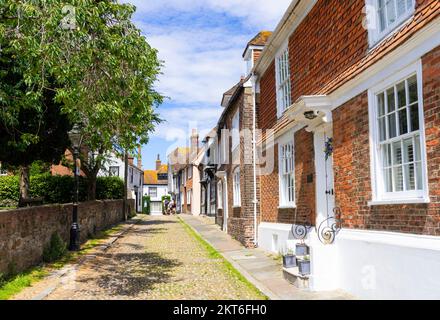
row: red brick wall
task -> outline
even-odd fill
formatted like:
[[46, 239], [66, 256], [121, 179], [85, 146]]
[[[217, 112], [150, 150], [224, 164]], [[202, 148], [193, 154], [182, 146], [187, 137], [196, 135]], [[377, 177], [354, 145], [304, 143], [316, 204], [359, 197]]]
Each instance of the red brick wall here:
[[428, 166], [429, 186], [431, 204], [386, 205], [369, 207], [367, 203], [372, 199], [369, 148], [368, 103], [367, 93], [362, 94], [336, 109], [333, 113], [334, 125], [334, 156], [336, 203], [342, 209], [343, 227], [350, 228], [369, 229], [432, 235], [440, 235], [440, 138], [440, 47], [437, 48], [422, 58], [423, 68], [423, 92]]
[[[296, 209], [291, 209], [279, 208], [279, 184], [278, 161], [278, 145], [275, 145], [275, 165], [274, 172], [269, 175], [260, 176], [261, 204], [261, 219], [263, 222], [282, 223], [291, 224], [296, 223], [300, 224], [307, 223], [314, 225], [315, 203], [315, 174], [313, 134], [308, 132], [304, 129], [295, 132], [295, 181]], [[309, 175], [313, 176], [312, 182], [306, 181]], [[295, 211], [297, 216], [295, 221]]]
[[272, 128], [277, 121], [276, 98], [276, 90], [275, 69], [275, 65], [276, 64], [272, 63], [261, 78], [260, 83], [260, 90], [261, 92], [259, 98], [260, 102], [258, 106], [258, 127], [261, 129], [265, 129]]
[[[253, 200], [254, 196], [253, 191], [253, 168], [251, 159], [245, 159], [246, 154], [244, 151], [244, 145], [245, 141], [243, 135], [241, 138], [241, 145], [239, 151], [239, 159], [240, 163], [232, 163], [224, 165], [223, 168], [227, 173], [228, 193], [228, 204], [223, 204], [228, 206], [228, 233], [247, 247], [252, 247], [254, 244], [254, 207]], [[225, 118], [225, 125], [229, 130], [232, 126], [232, 118], [238, 109], [240, 113], [240, 130], [247, 129], [252, 129], [253, 111], [252, 97], [250, 88], [244, 88], [240, 95], [231, 107]], [[238, 165], [240, 168], [240, 183], [241, 203], [241, 207], [233, 207], [233, 172]], [[228, 159], [232, 162], [233, 156], [231, 152]], [[223, 215], [223, 209], [220, 214]], [[257, 182], [257, 189], [259, 185]]]
[[289, 55], [292, 85], [292, 102], [302, 95], [308, 95], [316, 93], [325, 83], [364, 57], [368, 48], [368, 37], [367, 32], [362, 25], [362, 20], [364, 16], [362, 12], [365, 6], [365, 0], [352, 0], [348, 1], [332, 0], [319, 0], [295, 31], [289, 39]]

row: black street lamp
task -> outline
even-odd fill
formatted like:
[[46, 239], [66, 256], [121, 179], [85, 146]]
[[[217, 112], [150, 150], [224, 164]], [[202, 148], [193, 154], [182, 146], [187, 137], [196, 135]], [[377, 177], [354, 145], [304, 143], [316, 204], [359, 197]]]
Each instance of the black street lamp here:
[[79, 151], [81, 143], [81, 134], [78, 125], [75, 125], [69, 133], [69, 137], [72, 144], [73, 149], [74, 171], [74, 176], [75, 186], [73, 207], [72, 218], [72, 223], [70, 231], [70, 236], [69, 251], [78, 251], [80, 248], [80, 227], [78, 221], [78, 213], [79, 191], [79, 168], [77, 162], [79, 155]]

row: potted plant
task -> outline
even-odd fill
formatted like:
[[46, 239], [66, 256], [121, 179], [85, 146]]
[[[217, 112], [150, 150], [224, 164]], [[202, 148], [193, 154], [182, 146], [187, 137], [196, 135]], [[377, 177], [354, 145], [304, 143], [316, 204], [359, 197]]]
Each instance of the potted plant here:
[[296, 245], [296, 256], [304, 256], [309, 254], [309, 247], [304, 243], [299, 243], [297, 244]]
[[310, 264], [310, 258], [309, 256], [305, 256], [304, 258], [298, 261], [299, 273], [302, 275], [310, 275], [311, 271]]
[[293, 268], [297, 266], [297, 262], [296, 257], [293, 252], [293, 250], [289, 249], [286, 254], [283, 255], [283, 267], [286, 268]]

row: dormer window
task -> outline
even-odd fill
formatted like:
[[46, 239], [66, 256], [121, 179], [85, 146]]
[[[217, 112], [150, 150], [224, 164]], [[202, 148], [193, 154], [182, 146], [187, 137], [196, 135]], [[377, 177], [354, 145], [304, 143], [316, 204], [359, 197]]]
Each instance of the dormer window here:
[[370, 37], [370, 46], [374, 45], [389, 34], [394, 30], [413, 14], [415, 7], [415, 0], [367, 0], [369, 37]]

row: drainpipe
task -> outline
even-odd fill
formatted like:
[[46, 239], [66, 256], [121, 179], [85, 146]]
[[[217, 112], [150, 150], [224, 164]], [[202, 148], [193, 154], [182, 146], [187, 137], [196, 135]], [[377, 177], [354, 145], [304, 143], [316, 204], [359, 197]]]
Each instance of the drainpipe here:
[[254, 193], [253, 197], [254, 221], [254, 243], [257, 248], [258, 245], [257, 219], [257, 207], [258, 203], [257, 198], [257, 181], [256, 160], [257, 156], [256, 152], [256, 88], [257, 76], [253, 71], [252, 73], [251, 80], [252, 84], [252, 88], [253, 118], [253, 135], [252, 139], [253, 153], [253, 189]]

